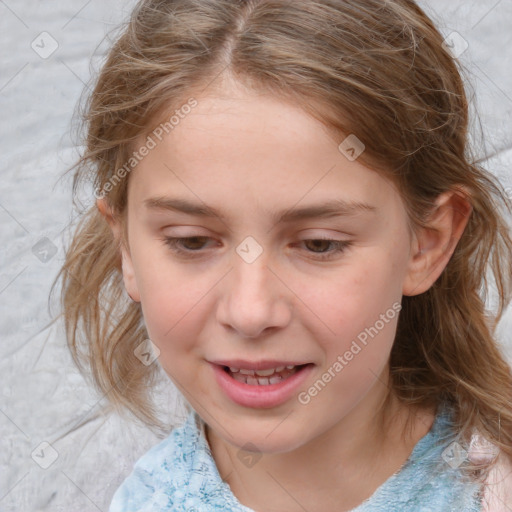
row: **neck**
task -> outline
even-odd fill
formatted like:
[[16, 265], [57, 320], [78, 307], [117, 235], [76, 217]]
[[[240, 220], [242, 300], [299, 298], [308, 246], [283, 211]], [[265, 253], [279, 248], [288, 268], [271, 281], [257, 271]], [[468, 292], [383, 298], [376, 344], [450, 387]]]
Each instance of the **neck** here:
[[[350, 510], [372, 495], [376, 489], [404, 464], [417, 441], [427, 433], [434, 419], [433, 411], [413, 411], [391, 397], [387, 408], [382, 408], [386, 395], [377, 399], [363, 400], [333, 427], [314, 439], [291, 452], [272, 454], [263, 454], [256, 464], [248, 467], [242, 463], [241, 449], [227, 442], [206, 426], [207, 438], [220, 475], [230, 486], [233, 493], [241, 503], [258, 512], [291, 511]], [[406, 421], [413, 412], [410, 432], [405, 432]]]

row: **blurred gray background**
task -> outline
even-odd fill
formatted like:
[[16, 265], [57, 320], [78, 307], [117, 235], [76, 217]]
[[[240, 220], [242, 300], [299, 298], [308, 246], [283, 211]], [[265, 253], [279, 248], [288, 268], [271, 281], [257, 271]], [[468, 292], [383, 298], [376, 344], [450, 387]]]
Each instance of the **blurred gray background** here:
[[[134, 461], [160, 440], [157, 436], [128, 418], [101, 412], [107, 400], [90, 389], [71, 362], [60, 323], [43, 330], [49, 320], [48, 297], [51, 284], [63, 260], [63, 247], [73, 215], [69, 177], [62, 178], [64, 170], [73, 162], [77, 153], [70, 135], [73, 110], [92, 73], [97, 70], [108, 44], [102, 38], [127, 16], [134, 1], [108, 0], [56, 0], [49, 2], [30, 0], [0, 0], [0, 237], [0, 331], [1, 345], [0, 372], [2, 383], [0, 392], [0, 511], [107, 511], [112, 494], [131, 469]], [[502, 181], [512, 196], [512, 29], [512, 5], [510, 1], [455, 0], [450, 2], [435, 0], [421, 2], [457, 53], [468, 74], [476, 145], [479, 157]], [[168, 382], [156, 391], [170, 422], [183, 420], [183, 408], [172, 384]], [[499, 327], [499, 339], [507, 358], [512, 358], [512, 314], [510, 308]], [[53, 312], [58, 312], [58, 304], [52, 304]]]

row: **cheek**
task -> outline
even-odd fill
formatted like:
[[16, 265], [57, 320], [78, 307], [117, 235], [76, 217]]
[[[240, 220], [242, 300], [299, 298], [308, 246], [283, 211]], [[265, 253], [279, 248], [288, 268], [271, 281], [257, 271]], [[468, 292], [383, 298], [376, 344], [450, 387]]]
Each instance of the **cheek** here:
[[204, 294], [195, 294], [187, 287], [182, 285], [163, 287], [157, 283], [154, 289], [146, 288], [147, 294], [141, 296], [141, 303], [144, 320], [149, 337], [159, 350], [159, 363], [166, 373], [174, 380], [175, 384], [184, 386], [183, 392], [190, 388], [191, 384], [198, 385], [199, 380], [197, 360], [201, 357], [200, 347], [198, 342], [201, 338], [201, 326], [198, 320], [202, 307], [200, 300]]
[[[141, 300], [141, 306], [145, 324], [150, 339], [160, 350], [160, 360], [165, 369], [170, 365], [176, 364], [177, 357], [193, 349], [194, 340], [198, 339], [199, 325], [197, 321], [197, 316], [201, 311], [205, 292], [212, 287], [215, 282], [214, 276], [205, 275], [201, 276], [195, 275], [179, 266], [170, 264], [170, 260], [160, 254], [164, 251], [158, 250], [150, 251], [146, 245], [146, 250], [133, 251], [134, 269]], [[187, 359], [179, 359], [180, 364], [186, 364]]]
[[[403, 265], [398, 255], [388, 251], [379, 251], [375, 248], [369, 248], [357, 256], [357, 260], [326, 279], [317, 282], [314, 290], [305, 282], [302, 291], [323, 323], [327, 327], [334, 346], [338, 345], [342, 339], [346, 344], [377, 322], [384, 315], [388, 314], [385, 320], [395, 316], [397, 306], [401, 299], [401, 282], [403, 271]], [[391, 321], [380, 330], [389, 332]], [[380, 321], [378, 326], [382, 327]]]
[[321, 339], [324, 356], [319, 374], [319, 380], [330, 382], [326, 385], [330, 391], [319, 393], [324, 385], [317, 382], [307, 393], [317, 394], [316, 407], [327, 407], [333, 410], [349, 410], [375, 386], [387, 386], [381, 376], [388, 363], [395, 336], [400, 309], [400, 290], [389, 271], [392, 264], [388, 263], [379, 269], [375, 265], [371, 272], [361, 268], [352, 268], [349, 275], [331, 280], [321, 293], [316, 294], [316, 305], [322, 310], [321, 317], [323, 324], [328, 325], [330, 330], [322, 329], [323, 336], [318, 329], [315, 334], [318, 343]]
[[194, 321], [201, 309], [200, 303], [205, 291], [200, 290], [197, 281], [193, 287], [190, 282], [185, 283], [177, 278], [171, 281], [160, 280], [146, 283], [141, 292], [141, 305], [145, 322], [149, 333], [156, 343], [166, 343], [172, 339], [174, 346], [185, 345], [188, 339], [184, 335], [185, 331], [189, 333], [194, 331], [194, 325], [198, 325]]
[[337, 282], [330, 285], [330, 292], [325, 293], [336, 298], [327, 310], [326, 324], [328, 321], [337, 335], [329, 337], [332, 341], [325, 347], [326, 357], [326, 368], [336, 375], [334, 386], [341, 392], [326, 398], [334, 400], [333, 407], [340, 399], [348, 404], [355, 401], [380, 379], [378, 378], [388, 362], [396, 333], [396, 328], [401, 307], [401, 283], [405, 262], [403, 253], [391, 250], [379, 252], [374, 250], [372, 255], [370, 250], [366, 258], [361, 258], [358, 265], [354, 265], [349, 273]]

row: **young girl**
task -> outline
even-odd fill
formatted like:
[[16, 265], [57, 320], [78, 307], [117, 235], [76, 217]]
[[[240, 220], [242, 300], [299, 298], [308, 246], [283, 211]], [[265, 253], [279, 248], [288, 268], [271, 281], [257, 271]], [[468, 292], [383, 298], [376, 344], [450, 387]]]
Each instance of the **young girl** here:
[[[159, 423], [149, 395], [160, 365], [178, 387], [189, 406], [188, 420], [140, 459], [113, 498], [110, 511], [372, 511], [512, 511], [512, 375], [492, 334], [512, 293], [512, 241], [506, 219], [512, 207], [498, 181], [473, 162], [468, 147], [468, 105], [458, 67], [448, 45], [423, 11], [410, 0], [239, 0], [141, 0], [107, 58], [88, 104], [86, 150], [78, 165], [74, 186], [92, 179], [95, 201], [77, 229], [62, 270], [64, 312], [70, 346], [78, 364], [88, 363], [99, 389], [152, 427]], [[497, 312], [485, 308], [489, 281], [499, 292]]]

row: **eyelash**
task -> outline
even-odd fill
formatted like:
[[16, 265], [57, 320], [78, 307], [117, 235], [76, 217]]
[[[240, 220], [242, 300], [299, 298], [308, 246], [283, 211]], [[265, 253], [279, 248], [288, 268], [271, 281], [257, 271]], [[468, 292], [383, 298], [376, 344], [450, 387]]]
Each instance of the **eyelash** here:
[[[317, 238], [311, 239], [302, 240], [302, 242], [329, 242], [337, 248], [333, 251], [321, 253], [316, 253], [313, 251], [308, 251], [315, 256], [315, 259], [326, 261], [335, 257], [338, 253], [342, 253], [352, 245], [352, 242], [348, 241], [334, 240], [326, 238]], [[175, 254], [184, 256], [185, 255], [193, 257], [199, 256], [199, 254], [193, 254], [198, 252], [202, 249], [196, 250], [184, 249], [178, 245], [180, 243], [184, 241], [198, 239], [208, 239], [208, 237], [200, 236], [193, 236], [191, 237], [164, 237], [162, 240]]]

